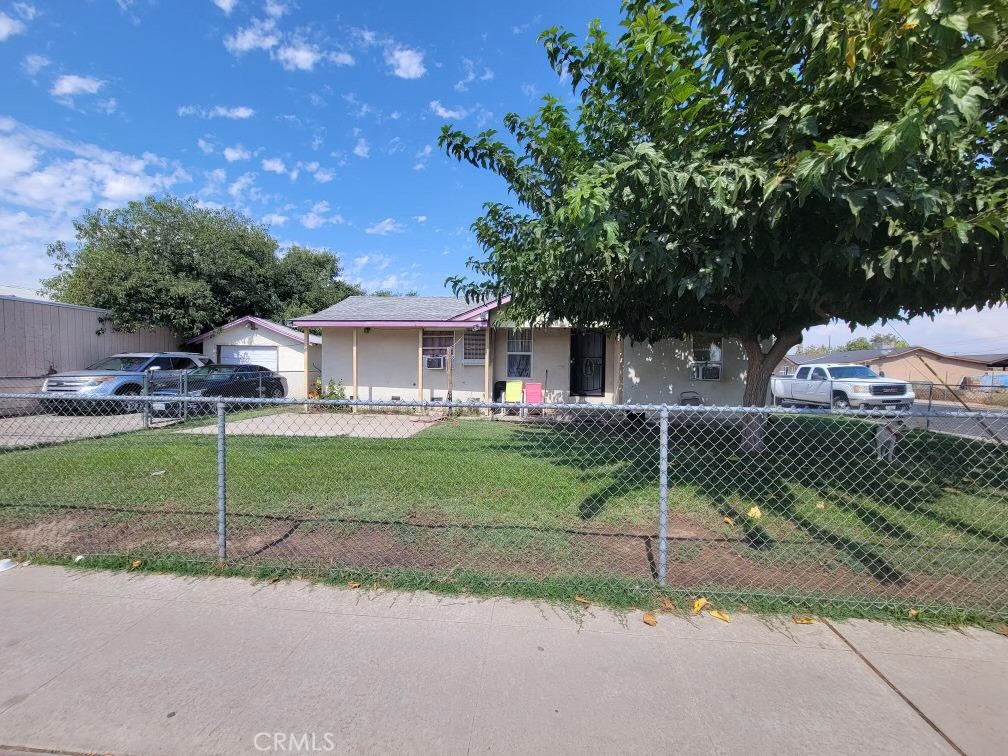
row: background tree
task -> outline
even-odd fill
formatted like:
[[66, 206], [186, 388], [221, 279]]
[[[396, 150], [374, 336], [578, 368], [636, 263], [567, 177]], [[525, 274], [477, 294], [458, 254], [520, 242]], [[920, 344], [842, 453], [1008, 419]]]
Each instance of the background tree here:
[[312, 249], [293, 244], [277, 262], [275, 277], [275, 292], [280, 304], [279, 320], [288, 320], [322, 310], [349, 296], [363, 294], [360, 288], [341, 279], [342, 271], [339, 258], [328, 250]]
[[574, 113], [552, 96], [531, 116], [506, 115], [507, 143], [490, 130], [472, 137], [446, 125], [438, 142], [451, 155], [502, 176], [516, 204], [490, 203], [473, 228], [486, 257], [468, 261], [473, 277], [449, 279], [468, 299], [511, 294], [520, 313], [537, 323], [563, 319], [582, 327], [604, 325], [634, 340], [653, 340], [709, 331], [739, 340], [748, 360], [743, 403], [762, 405], [773, 368], [807, 328], [836, 318], [853, 325], [1000, 303], [1008, 290], [1005, 234], [1008, 212], [1005, 39], [1008, 9], [1005, 1], [832, 0], [764, 2], [697, 0], [684, 22], [671, 2], [626, 1], [622, 35], [612, 43], [596, 20], [581, 46], [568, 31], [549, 29], [540, 36], [552, 67], [569, 79], [580, 102]]
[[112, 327], [126, 329], [164, 326], [182, 337], [192, 336], [247, 314], [273, 319], [295, 316], [325, 308], [357, 290], [338, 280], [340, 272], [339, 259], [328, 251], [293, 247], [278, 261], [276, 242], [264, 227], [234, 210], [202, 208], [191, 200], [149, 197], [120, 209], [91, 211], [74, 221], [76, 244], [71, 248], [61, 241], [48, 246], [57, 274], [42, 283], [46, 293], [59, 301], [108, 309]]

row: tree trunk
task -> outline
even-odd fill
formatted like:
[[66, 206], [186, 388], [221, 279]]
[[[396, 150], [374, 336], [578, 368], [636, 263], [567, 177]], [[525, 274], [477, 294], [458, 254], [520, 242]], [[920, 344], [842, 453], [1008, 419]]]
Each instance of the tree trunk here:
[[[801, 342], [801, 330], [785, 331], [777, 336], [768, 350], [764, 351], [762, 342], [756, 337], [742, 338], [740, 342], [747, 359], [746, 373], [742, 405], [749, 407], [765, 407], [770, 380], [775, 368], [791, 348]], [[766, 423], [766, 414], [754, 412], [744, 414], [742, 424], [741, 445], [746, 451], [758, 452], [763, 449]]]

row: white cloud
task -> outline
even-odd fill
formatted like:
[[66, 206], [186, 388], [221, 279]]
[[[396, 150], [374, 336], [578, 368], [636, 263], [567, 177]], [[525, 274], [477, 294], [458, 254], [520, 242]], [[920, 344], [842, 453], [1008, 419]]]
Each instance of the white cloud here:
[[43, 252], [46, 244], [56, 239], [72, 240], [74, 233], [71, 221], [85, 210], [100, 207], [110, 208], [150, 194], [165, 192], [191, 181], [191, 177], [176, 163], [150, 153], [135, 155], [104, 149], [93, 144], [68, 140], [51, 132], [31, 128], [11, 118], [0, 117], [0, 268], [8, 282], [31, 284], [52, 273], [50, 262]]
[[51, 64], [51, 60], [44, 55], [36, 54], [29, 54], [23, 60], [21, 66], [23, 71], [29, 76], [34, 76], [40, 71]]
[[235, 106], [231, 107], [218, 105], [210, 108], [205, 108], [201, 106], [191, 105], [184, 105], [177, 108], [177, 113], [180, 117], [193, 116], [210, 119], [222, 118], [234, 120], [244, 120], [253, 117], [255, 113], [253, 109], [246, 106]]
[[254, 182], [256, 177], [256, 173], [245, 173], [228, 186], [227, 193], [236, 201], [241, 202], [254, 186]]
[[430, 101], [430, 108], [439, 118], [450, 119], [460, 119], [464, 118], [468, 115], [468, 111], [462, 108], [458, 108], [453, 110], [445, 107], [437, 100]]
[[251, 157], [251, 152], [241, 144], [226, 147], [223, 151], [224, 158], [229, 162], [233, 162], [247, 160]]
[[267, 15], [273, 18], [279, 18], [287, 12], [287, 6], [283, 3], [276, 0], [268, 0], [265, 4], [264, 9]]
[[302, 41], [294, 41], [279, 48], [276, 52], [276, 58], [285, 70], [294, 71], [292, 70], [312, 71], [323, 55], [315, 45]]
[[523, 83], [521, 86], [521, 90], [524, 95], [530, 99], [534, 99], [538, 92], [537, 86], [533, 83]]
[[25, 2], [14, 2], [12, 6], [15, 12], [26, 21], [31, 22], [38, 14], [38, 8], [32, 4]]
[[425, 215], [418, 215], [413, 217], [414, 221], [418, 222], [419, 223], [423, 223], [427, 221], [428, 219], [429, 218]]
[[395, 233], [400, 233], [404, 231], [406, 227], [392, 218], [386, 218], [364, 229], [367, 234], [378, 235], [387, 235]]
[[313, 177], [317, 183], [327, 183], [333, 180], [336, 174], [328, 169], [320, 169], [313, 172]]
[[427, 166], [427, 162], [433, 151], [432, 145], [427, 144], [414, 155], [419, 160], [412, 166], [414, 171], [424, 170]]
[[414, 49], [397, 46], [388, 49], [385, 54], [386, 62], [395, 76], [406, 79], [418, 79], [425, 75], [427, 70], [423, 62], [424, 53]]
[[237, 4], [237, 0], [212, 0], [213, 4], [226, 14], [230, 14]]
[[330, 206], [328, 202], [324, 201], [319, 201], [314, 204], [309, 212], [299, 218], [300, 222], [305, 228], [312, 229], [318, 228], [328, 223], [333, 224], [342, 224], [346, 222], [341, 214], [330, 214]]
[[327, 59], [337, 65], [354, 65], [355, 63], [353, 56], [348, 53], [341, 51], [332, 51], [326, 54]]
[[262, 217], [262, 223], [272, 226], [282, 226], [289, 220], [288, 216], [276, 213], [270, 213]]
[[280, 174], [286, 172], [286, 167], [283, 160], [276, 158], [262, 159], [261, 165], [262, 169], [268, 172]]
[[359, 274], [363, 272], [365, 268], [370, 267], [376, 272], [380, 272], [386, 270], [392, 262], [391, 258], [385, 255], [377, 253], [372, 253], [354, 257], [348, 270], [352, 274]]
[[113, 114], [118, 108], [118, 102], [116, 98], [107, 98], [98, 102], [98, 108], [103, 112], [107, 114]]
[[365, 138], [361, 137], [357, 141], [352, 153], [360, 158], [368, 158], [370, 154], [370, 146], [368, 142]]
[[50, 91], [53, 96], [59, 98], [70, 98], [83, 94], [95, 94], [105, 85], [105, 81], [93, 77], [74, 75], [62, 75], [56, 79]]
[[24, 32], [26, 27], [23, 22], [8, 15], [0, 10], [0, 42], [5, 41], [13, 36]]
[[224, 38], [224, 47], [234, 55], [239, 55], [256, 50], [270, 50], [280, 43], [280, 38], [273, 19], [253, 19], [249, 26], [236, 30], [233, 34]]
[[212, 154], [215, 150], [213, 143], [208, 140], [200, 137], [197, 141], [197, 145], [203, 154], [207, 155]]
[[462, 79], [455, 84], [455, 90], [461, 92], [467, 91], [470, 84], [474, 82], [477, 78], [481, 81], [488, 81], [494, 79], [494, 72], [488, 68], [484, 68], [483, 72], [477, 77], [476, 66], [472, 60], [464, 58], [463, 63], [464, 75]]

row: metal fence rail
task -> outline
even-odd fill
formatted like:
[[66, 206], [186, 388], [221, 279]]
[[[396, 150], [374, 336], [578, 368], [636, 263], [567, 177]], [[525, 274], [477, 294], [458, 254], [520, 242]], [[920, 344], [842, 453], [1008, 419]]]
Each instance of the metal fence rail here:
[[89, 404], [46, 394], [0, 394], [31, 409], [0, 420], [0, 556], [98, 559], [114, 557], [211, 568], [219, 563], [254, 572], [287, 571], [409, 587], [449, 587], [605, 598], [624, 603], [661, 592], [794, 601], [809, 606], [903, 607], [1004, 619], [1008, 610], [1008, 414], [937, 408], [885, 414], [802, 409], [665, 406], [379, 402], [278, 399], [225, 399], [179, 395], [113, 397]]

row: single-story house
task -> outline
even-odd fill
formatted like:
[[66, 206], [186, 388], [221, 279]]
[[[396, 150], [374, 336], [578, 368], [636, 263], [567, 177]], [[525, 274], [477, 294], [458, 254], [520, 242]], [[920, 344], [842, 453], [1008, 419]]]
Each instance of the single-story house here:
[[793, 375], [800, 365], [824, 361], [865, 365], [886, 377], [914, 382], [931, 383], [958, 386], [989, 372], [990, 357], [995, 355], [947, 355], [921, 346], [912, 346], [904, 348], [881, 348], [835, 352], [815, 356], [790, 354], [786, 356], [777, 369], [778, 374]]
[[306, 334], [278, 323], [253, 316], [245, 316], [187, 341], [186, 345], [200, 345], [203, 353], [219, 364], [257, 364], [277, 372], [287, 380], [288, 396], [304, 398], [309, 386], [321, 376], [322, 346], [321, 336]]
[[508, 320], [507, 300], [476, 305], [454, 297], [396, 297], [352, 296], [318, 313], [295, 319], [292, 325], [305, 330], [322, 329], [322, 379], [343, 382], [350, 397], [368, 400], [494, 400], [496, 386], [510, 379], [543, 384], [546, 402], [679, 403], [682, 392], [695, 391], [709, 404], [732, 405], [741, 403], [746, 363], [740, 344], [700, 333], [687, 341], [668, 340], [656, 344], [632, 343], [604, 330], [577, 330], [564, 325], [534, 328]]

